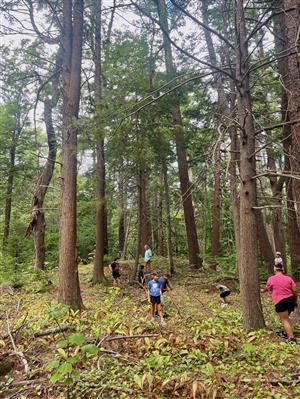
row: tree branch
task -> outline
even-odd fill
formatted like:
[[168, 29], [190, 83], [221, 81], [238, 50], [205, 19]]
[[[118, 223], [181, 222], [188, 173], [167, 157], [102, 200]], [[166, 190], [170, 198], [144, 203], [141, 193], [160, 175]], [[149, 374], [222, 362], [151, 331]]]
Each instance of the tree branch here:
[[151, 20], [157, 24], [163, 32], [173, 46], [179, 51], [188, 57], [194, 60], [199, 63], [204, 65], [227, 76], [231, 79], [235, 81], [234, 75], [233, 77], [231, 73], [230, 73], [226, 71], [227, 68], [229, 71], [230, 69], [228, 66], [225, 70], [225, 68], [219, 67], [202, 60], [185, 50], [176, 44], [171, 38], [169, 34], [164, 27], [161, 26], [160, 22], [145, 10], [136, 3], [133, 1], [131, 1], [131, 4], [135, 6], [139, 11], [145, 15]]
[[199, 20], [191, 14], [185, 9], [174, 1], [175, 0], [170, 0], [173, 5], [183, 13], [194, 21], [194, 22], [218, 37], [219, 39], [223, 41], [232, 49], [234, 49], [234, 46], [228, 41], [229, 40], [217, 31], [206, 24]]

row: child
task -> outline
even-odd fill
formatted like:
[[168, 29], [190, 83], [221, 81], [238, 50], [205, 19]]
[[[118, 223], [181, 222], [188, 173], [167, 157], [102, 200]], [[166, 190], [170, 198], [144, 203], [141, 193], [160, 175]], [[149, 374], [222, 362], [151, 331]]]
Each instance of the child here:
[[164, 324], [163, 313], [162, 315], [161, 298], [162, 293], [161, 288], [161, 284], [159, 280], [159, 277], [158, 273], [154, 272], [153, 274], [152, 272], [152, 279], [149, 281], [148, 286], [148, 301], [150, 305], [151, 303], [151, 317], [152, 315], [151, 321], [155, 321], [155, 315], [156, 311], [158, 311], [160, 316], [162, 326]]
[[283, 265], [283, 261], [281, 255], [281, 254], [278, 250], [275, 255], [274, 264], [275, 266], [281, 264]]
[[145, 266], [145, 271], [148, 272], [150, 271], [151, 265], [151, 259], [153, 255], [152, 251], [148, 245], [146, 245], [148, 244], [144, 245], [145, 252], [144, 256]]
[[282, 338], [286, 339], [287, 343], [294, 345], [297, 343], [294, 337], [292, 328], [289, 316], [292, 311], [297, 307], [297, 300], [296, 283], [290, 277], [283, 274], [283, 264], [278, 264], [274, 266], [274, 275], [270, 277], [267, 281], [265, 288], [261, 289], [261, 292], [265, 292], [267, 291], [271, 292], [274, 305], [275, 305], [275, 310], [279, 317], [283, 325], [285, 331], [279, 332], [278, 335]]
[[112, 263], [109, 266], [112, 273], [113, 281], [113, 285], [114, 287], [118, 287], [119, 286], [120, 272], [120, 264], [117, 262], [119, 258], [117, 256]]
[[146, 279], [144, 269], [144, 265], [140, 265], [139, 269], [138, 278], [138, 282], [143, 286], [145, 286]]
[[[168, 273], [163, 273], [159, 279], [159, 280], [161, 283], [161, 287], [162, 293], [161, 300], [162, 312], [165, 317], [165, 310], [164, 312], [165, 306], [164, 293], [167, 291], [172, 291], [173, 289], [170, 279], [171, 275]], [[171, 294], [172, 296], [172, 293]]]
[[226, 286], [224, 285], [218, 284], [217, 283], [216, 288], [219, 289], [221, 301], [221, 307], [224, 307], [228, 305], [228, 303], [226, 299], [231, 293], [230, 289]]

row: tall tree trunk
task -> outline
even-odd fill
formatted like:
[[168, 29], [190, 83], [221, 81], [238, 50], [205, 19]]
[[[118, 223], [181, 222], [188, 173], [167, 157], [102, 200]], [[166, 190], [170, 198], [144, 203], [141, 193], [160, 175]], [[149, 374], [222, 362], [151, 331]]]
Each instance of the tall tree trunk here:
[[[45, 216], [43, 208], [44, 204], [44, 199], [49, 185], [51, 181], [54, 169], [57, 149], [57, 146], [54, 128], [52, 118], [52, 105], [48, 99], [44, 101], [44, 118], [46, 127], [48, 142], [48, 154], [46, 163], [41, 173], [34, 196], [34, 201], [38, 208], [38, 212], [36, 212], [35, 241], [35, 267], [43, 270], [45, 263], [45, 233], [46, 225]], [[32, 223], [34, 219], [30, 222]]]
[[125, 205], [124, 196], [126, 195], [124, 192], [124, 186], [123, 175], [121, 172], [119, 175], [118, 193], [119, 199], [119, 208], [120, 212], [118, 226], [119, 251], [121, 255], [122, 254], [124, 247], [126, 230], [125, 221], [125, 216], [126, 214], [125, 209]]
[[[221, 207], [220, 195], [221, 193], [221, 139], [218, 127], [221, 121], [222, 117], [218, 116], [215, 124], [216, 138], [216, 144], [214, 154], [214, 188], [213, 199], [212, 222], [212, 229], [211, 252], [211, 256], [218, 256], [219, 252], [220, 240]], [[225, 115], [228, 110], [228, 102], [224, 90], [222, 76], [220, 75], [216, 77], [214, 85], [218, 93], [217, 106], [218, 115]], [[214, 65], [218, 65], [217, 58], [210, 30], [205, 29], [203, 30], [206, 42], [210, 63]], [[201, 1], [201, 9], [203, 22], [207, 25], [209, 25], [208, 16], [208, 8], [209, 2], [206, 0]], [[228, 123], [227, 119], [224, 123]]]
[[105, 277], [104, 272], [105, 234], [106, 227], [105, 216], [106, 218], [105, 201], [105, 162], [104, 139], [103, 123], [102, 122], [101, 113], [103, 105], [103, 99], [102, 58], [101, 18], [102, 10], [102, 0], [94, 0], [93, 4], [94, 12], [95, 45], [95, 107], [96, 137], [96, 157], [97, 161], [96, 172], [96, 249], [93, 273], [93, 282], [98, 283], [103, 282]]
[[220, 230], [221, 208], [220, 198], [221, 188], [221, 138], [219, 138], [216, 145], [214, 159], [215, 162], [214, 167], [214, 184], [213, 203], [212, 226], [212, 234], [211, 255], [214, 256], [218, 256], [219, 252], [220, 240]]
[[[300, 231], [297, 222], [297, 214], [295, 206], [295, 199], [293, 191], [293, 179], [288, 177], [285, 181], [286, 190], [287, 218], [287, 231], [289, 248], [291, 259], [291, 263], [292, 275], [296, 280], [300, 280]], [[289, 57], [281, 57], [278, 61], [278, 66], [283, 82], [281, 104], [283, 122], [288, 122], [294, 118], [299, 119], [299, 108], [297, 113], [290, 114], [290, 102], [294, 92], [287, 92], [287, 88], [293, 89], [293, 77], [289, 72]], [[288, 31], [286, 28], [286, 18], [291, 18], [289, 24], [294, 22], [296, 24], [295, 29], [298, 28], [299, 21], [293, 21], [294, 16], [289, 13], [287, 15], [281, 14], [274, 19], [275, 39], [276, 48], [278, 52], [289, 49], [289, 43], [287, 35]], [[295, 129], [293, 132], [290, 125], [284, 125], [283, 130], [283, 140], [285, 164], [285, 170], [286, 174], [292, 174], [291, 159], [293, 155], [293, 142]], [[289, 6], [284, 4], [283, 0], [277, 0], [277, 8], [282, 9]], [[289, 40], [293, 40], [293, 33], [290, 29]], [[299, 123], [295, 130], [299, 132]], [[293, 59], [290, 59], [290, 63], [293, 63]], [[294, 3], [299, 5], [299, 1]], [[297, 58], [297, 54], [293, 56]]]
[[147, 181], [146, 174], [143, 167], [139, 167], [138, 175], [139, 197], [139, 213], [140, 233], [141, 237], [140, 246], [140, 254], [144, 254], [144, 245], [146, 244], [150, 246], [152, 245], [151, 223], [149, 211], [149, 203], [147, 199]]
[[[300, 118], [300, 68], [299, 57], [300, 43], [299, 32], [300, 10], [300, 0], [287, 0], [283, 2], [284, 9], [291, 9], [293, 6], [295, 10], [285, 13], [285, 23], [287, 42], [287, 48], [290, 49], [287, 62], [287, 71], [288, 73], [284, 81], [286, 86], [288, 95], [289, 117], [292, 122]], [[290, 158], [291, 166], [291, 174], [299, 176], [300, 172], [300, 122], [291, 125], [292, 143], [292, 157]], [[293, 195], [295, 202], [295, 207], [298, 227], [300, 230], [300, 180], [295, 178], [296, 179], [292, 179]]]
[[[202, 267], [202, 260], [199, 255], [199, 248], [192, 196], [192, 189], [188, 173], [188, 166], [185, 145], [184, 134], [178, 93], [175, 90], [170, 97], [170, 111], [173, 119], [176, 147], [180, 185], [184, 214], [189, 261], [190, 265], [197, 268]], [[165, 0], [156, 0], [159, 16], [160, 24], [164, 31], [163, 34], [163, 43], [165, 55], [165, 65], [168, 79], [170, 80], [174, 77], [176, 72], [174, 66], [171, 45], [165, 32], [169, 33], [169, 30]]]
[[236, 0], [235, 4], [236, 36], [236, 69], [238, 118], [240, 126], [240, 173], [241, 177], [240, 200], [240, 247], [241, 247], [239, 272], [241, 299], [243, 314], [243, 325], [246, 330], [264, 328], [264, 321], [261, 304], [260, 293], [257, 258], [257, 236], [256, 219], [253, 207], [256, 205], [256, 189], [255, 170], [256, 166], [255, 153], [255, 133], [250, 94], [248, 67], [248, 45], [246, 39], [246, 33], [243, 0]]
[[55, 73], [51, 80], [51, 87], [52, 101], [48, 97], [44, 101], [44, 120], [46, 128], [48, 147], [48, 153], [46, 162], [39, 176], [33, 198], [33, 203], [32, 216], [25, 233], [25, 237], [28, 237], [34, 229], [35, 255], [35, 267], [39, 269], [43, 269], [45, 264], [45, 235], [46, 227], [45, 214], [43, 209], [45, 197], [53, 175], [57, 151], [57, 144], [53, 122], [52, 111], [58, 100], [58, 90], [59, 80], [61, 73], [62, 61], [62, 48], [60, 47], [57, 52], [55, 68]]
[[229, 131], [230, 133], [230, 151], [231, 149], [229, 170], [230, 176], [229, 180], [230, 184], [230, 193], [232, 210], [234, 231], [236, 252], [237, 260], [237, 268], [239, 271], [240, 263], [240, 208], [240, 201], [237, 189], [239, 182], [237, 175], [238, 164], [240, 163], [240, 153], [239, 138], [235, 127], [230, 127]]
[[159, 256], [164, 256], [164, 235], [163, 216], [163, 188], [164, 187], [160, 186], [158, 201], [158, 252], [157, 250]]
[[5, 209], [4, 229], [3, 232], [3, 251], [6, 248], [8, 241], [10, 230], [11, 213], [12, 203], [12, 196], [14, 180], [15, 166], [15, 162], [16, 148], [17, 142], [16, 133], [14, 132], [13, 134], [11, 147], [10, 148], [10, 159], [8, 175], [6, 190]]
[[175, 272], [173, 259], [172, 238], [171, 216], [170, 213], [170, 199], [169, 192], [167, 164], [164, 158], [162, 161], [162, 172], [163, 176], [165, 207], [166, 216], [167, 232], [167, 247], [169, 264], [169, 268], [171, 275]]
[[77, 130], [76, 121], [78, 117], [80, 97], [81, 68], [82, 52], [83, 26], [83, 18], [84, 0], [75, 0], [73, 5], [71, 0], [63, 0], [63, 114], [62, 137], [61, 195], [60, 239], [59, 262], [59, 301], [69, 306], [74, 309], [81, 309], [83, 305], [80, 291], [76, 247], [76, 214], [77, 170]]
[[260, 250], [264, 260], [267, 266], [267, 268], [270, 274], [272, 274], [274, 270], [274, 257], [275, 257], [266, 229], [263, 216], [259, 210], [256, 214], [257, 228], [257, 233]]

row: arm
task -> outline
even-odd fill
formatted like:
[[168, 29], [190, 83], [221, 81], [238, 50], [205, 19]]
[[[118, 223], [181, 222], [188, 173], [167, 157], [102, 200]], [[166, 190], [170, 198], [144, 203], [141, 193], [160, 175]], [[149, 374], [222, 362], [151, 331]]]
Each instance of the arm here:
[[151, 303], [150, 298], [150, 287], [148, 282], [148, 286], [147, 289], [148, 287], [147, 292], [148, 303]]
[[167, 285], [170, 291], [171, 290], [172, 292], [173, 288], [173, 287], [170, 281], [169, 282], [169, 278], [167, 281]]

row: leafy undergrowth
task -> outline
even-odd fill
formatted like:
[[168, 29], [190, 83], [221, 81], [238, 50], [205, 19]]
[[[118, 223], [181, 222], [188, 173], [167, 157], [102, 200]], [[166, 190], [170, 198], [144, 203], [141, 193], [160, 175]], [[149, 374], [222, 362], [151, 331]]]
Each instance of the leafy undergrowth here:
[[[122, 290], [110, 288], [110, 283], [98, 286], [89, 283], [92, 265], [80, 266], [80, 276], [83, 300], [86, 308], [83, 312], [73, 312], [57, 304], [56, 277], [52, 276], [54, 284], [45, 292], [39, 292], [39, 281], [19, 290], [3, 290], [0, 305], [0, 335], [0, 362], [13, 369], [7, 373], [0, 369], [0, 388], [0, 398], [108, 398], [160, 399], [167, 398], [200, 398], [204, 399], [229, 398], [300, 398], [300, 346], [289, 346], [276, 337], [274, 331], [280, 328], [269, 297], [263, 297], [264, 313], [268, 328], [257, 332], [245, 333], [242, 328], [241, 312], [238, 292], [234, 289], [237, 283], [234, 279], [226, 281], [233, 290], [228, 308], [220, 308], [218, 293], [211, 287], [214, 281], [220, 280], [220, 276], [197, 273], [187, 270], [174, 280], [174, 302], [168, 296], [166, 309], [169, 316], [165, 327], [149, 321], [149, 309], [143, 289], [127, 286], [124, 278]], [[51, 328], [65, 331], [37, 336]], [[8, 325], [16, 346], [14, 350], [11, 339], [7, 334]], [[123, 264], [123, 277], [128, 272], [129, 266]]]

